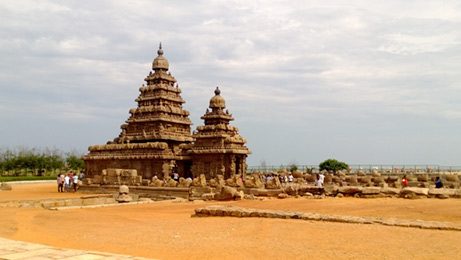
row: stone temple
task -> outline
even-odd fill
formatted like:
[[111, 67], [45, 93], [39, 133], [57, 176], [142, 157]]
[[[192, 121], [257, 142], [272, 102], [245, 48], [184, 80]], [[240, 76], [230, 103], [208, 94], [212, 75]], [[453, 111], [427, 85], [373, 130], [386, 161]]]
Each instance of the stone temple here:
[[163, 55], [163, 51], [160, 43], [157, 57], [153, 61], [152, 70], [145, 79], [146, 84], [139, 87], [140, 94], [136, 100], [137, 108], [129, 109], [130, 116], [122, 126], [120, 135], [113, 140], [104, 145], [89, 146], [89, 153], [84, 158], [87, 177], [94, 177], [109, 169], [117, 169], [136, 170], [138, 178], [151, 179], [155, 176], [161, 179], [166, 178], [173, 173], [178, 173], [181, 178], [196, 178], [203, 174], [208, 179], [221, 175], [228, 178], [236, 174], [245, 176], [247, 167], [245, 158], [252, 152], [245, 146], [246, 140], [238, 134], [238, 128], [229, 125], [230, 121], [235, 120], [226, 108], [225, 99], [221, 97], [219, 87], [215, 90], [205, 114], [200, 118], [204, 120], [204, 126], [199, 126], [191, 135], [191, 127], [192, 123], [189, 118], [189, 112], [181, 107], [185, 102], [181, 97], [181, 91], [176, 80], [169, 71], [169, 63]]

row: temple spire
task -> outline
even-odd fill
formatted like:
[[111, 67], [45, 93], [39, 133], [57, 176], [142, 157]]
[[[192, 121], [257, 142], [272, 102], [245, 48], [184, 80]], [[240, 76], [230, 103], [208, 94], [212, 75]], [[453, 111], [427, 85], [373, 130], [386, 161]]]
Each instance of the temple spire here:
[[162, 44], [160, 41], [159, 46], [159, 50], [157, 52], [159, 56], [163, 55]]

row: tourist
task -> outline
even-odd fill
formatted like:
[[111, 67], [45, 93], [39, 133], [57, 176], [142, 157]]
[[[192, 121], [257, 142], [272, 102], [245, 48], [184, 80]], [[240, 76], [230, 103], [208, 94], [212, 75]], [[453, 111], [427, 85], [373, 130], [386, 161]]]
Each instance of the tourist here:
[[73, 173], [74, 172], [70, 171], [69, 176], [69, 177], [72, 182], [73, 178]]
[[79, 180], [82, 181], [84, 177], [84, 173], [83, 170], [81, 170], [79, 176]]
[[408, 183], [406, 175], [404, 175], [402, 179], [402, 184], [403, 188], [407, 187], [408, 185]]
[[58, 175], [57, 180], [58, 188], [58, 192], [63, 192], [63, 183], [62, 176], [60, 175]]
[[314, 183], [316, 187], [320, 187], [322, 186], [321, 177], [320, 179], [320, 174], [316, 174], [316, 178], [315, 183]]
[[69, 174], [65, 176], [64, 181], [65, 191], [63, 192], [69, 192], [67, 191], [70, 186], [70, 174]]
[[436, 177], [435, 186], [437, 188], [442, 188], [443, 186], [443, 184], [441, 180], [440, 181], [440, 177]]
[[290, 183], [293, 182], [293, 178], [294, 178], [292, 174], [290, 173], [288, 177], [288, 179]]
[[77, 175], [74, 175], [73, 178], [73, 184], [74, 192], [78, 191], [77, 190], [77, 187], [79, 179]]
[[319, 172], [321, 173], [317, 176], [319, 176], [320, 186], [323, 186], [324, 182], [325, 174], [324, 176], [323, 172]]

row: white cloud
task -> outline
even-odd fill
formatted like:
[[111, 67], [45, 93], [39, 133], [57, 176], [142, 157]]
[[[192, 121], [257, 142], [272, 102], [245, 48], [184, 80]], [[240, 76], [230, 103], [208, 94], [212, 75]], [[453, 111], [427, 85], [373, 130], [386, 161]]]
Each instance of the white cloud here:
[[[276, 165], [293, 161], [315, 163], [336, 155], [351, 163], [400, 161], [411, 163], [428, 160], [442, 164], [456, 164], [460, 155], [456, 148], [461, 136], [450, 129], [459, 129], [461, 81], [458, 67], [461, 55], [460, 40], [461, 5], [456, 1], [427, 1], [423, 3], [403, 1], [293, 1], [289, 3], [274, 1], [243, 1], [183, 1], [170, 3], [155, 1], [104, 1], [92, 2], [70, 1], [61, 2], [41, 1], [4, 2], [0, 7], [0, 56], [0, 85], [1, 119], [15, 121], [0, 130], [0, 136], [14, 135], [1, 143], [12, 146], [25, 140], [37, 143], [37, 133], [21, 127], [29, 120], [55, 125], [71, 126], [72, 131], [62, 131], [60, 140], [54, 140], [55, 133], [40, 132], [39, 139], [54, 145], [58, 142], [80, 148], [109, 140], [119, 134], [119, 126], [128, 118], [128, 110], [137, 104], [133, 101], [139, 94], [138, 90], [149, 71], [160, 40], [170, 65], [170, 71], [178, 81], [195, 127], [202, 124], [201, 119], [216, 86], [220, 86], [228, 107], [253, 153], [249, 158], [249, 165], [255, 165], [264, 158]], [[421, 152], [441, 147], [445, 147], [446, 153], [428, 155]], [[15, 138], [13, 128], [22, 128], [23, 136]], [[80, 141], [71, 143], [72, 136]]]

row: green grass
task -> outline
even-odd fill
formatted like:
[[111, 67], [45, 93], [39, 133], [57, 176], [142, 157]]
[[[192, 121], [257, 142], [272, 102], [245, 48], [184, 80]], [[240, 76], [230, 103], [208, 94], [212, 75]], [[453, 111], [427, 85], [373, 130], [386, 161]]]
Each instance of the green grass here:
[[0, 178], [0, 182], [5, 182], [22, 181], [26, 181], [43, 180], [54, 180], [58, 177], [54, 176], [1, 176]]

